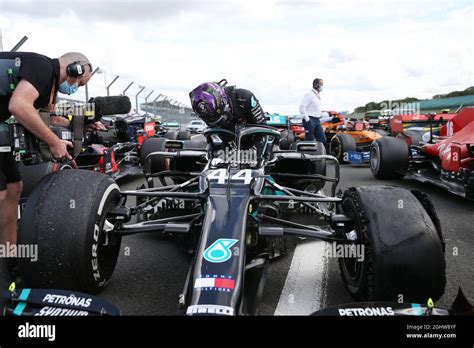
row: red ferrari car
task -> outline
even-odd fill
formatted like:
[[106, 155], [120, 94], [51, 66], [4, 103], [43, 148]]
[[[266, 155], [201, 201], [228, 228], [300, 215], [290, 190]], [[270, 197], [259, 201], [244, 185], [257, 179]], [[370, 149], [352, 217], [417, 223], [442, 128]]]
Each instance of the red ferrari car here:
[[389, 179], [405, 177], [434, 184], [444, 188], [453, 193], [469, 199], [474, 199], [474, 107], [464, 108], [442, 126], [438, 135], [434, 135], [432, 131], [426, 144], [422, 145], [415, 144], [406, 132], [397, 138], [385, 137], [375, 141], [371, 147], [371, 169], [374, 176], [380, 179]]

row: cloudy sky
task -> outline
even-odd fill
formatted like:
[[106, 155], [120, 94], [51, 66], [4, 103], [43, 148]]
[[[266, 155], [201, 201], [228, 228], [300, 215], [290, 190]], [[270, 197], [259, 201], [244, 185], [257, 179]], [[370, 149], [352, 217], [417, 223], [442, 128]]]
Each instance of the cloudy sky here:
[[135, 94], [139, 84], [146, 86], [145, 95], [153, 89], [189, 105], [187, 93], [201, 82], [227, 79], [232, 84], [252, 90], [260, 100], [265, 111], [296, 114], [303, 95], [310, 89], [312, 78], [321, 77], [325, 80], [324, 102], [326, 109], [349, 110], [368, 102], [412, 96], [423, 98], [474, 85], [474, 1], [466, 0], [377, 1], [361, 0], [350, 1], [298, 0], [241, 0], [75, 1], [36, 1], [0, 0], [0, 26], [3, 30], [3, 46], [8, 51], [24, 34], [30, 38], [21, 50], [39, 52], [54, 58], [68, 51], [84, 52], [96, 66], [100, 66], [107, 73], [93, 77], [90, 85], [91, 95], [105, 95], [104, 84], [117, 75], [121, 77], [112, 88], [112, 94], [118, 94], [132, 81], [136, 82], [129, 94]]

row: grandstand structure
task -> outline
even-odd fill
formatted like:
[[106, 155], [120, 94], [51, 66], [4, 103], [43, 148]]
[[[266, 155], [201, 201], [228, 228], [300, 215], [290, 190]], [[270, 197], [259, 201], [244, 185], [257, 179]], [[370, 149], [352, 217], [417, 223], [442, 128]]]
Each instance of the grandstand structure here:
[[[196, 116], [192, 110], [192, 109], [178, 102], [174, 102], [165, 97], [163, 100], [152, 103], [144, 103], [140, 104], [140, 114], [146, 114], [156, 116], [163, 122], [177, 122], [183, 125], [187, 124]], [[79, 100], [75, 99], [58, 97], [58, 103], [67, 103], [71, 106], [78, 104], [84, 104], [85, 100]], [[133, 107], [130, 115], [136, 115], [135, 109]]]
[[188, 107], [183, 104], [177, 102], [175, 103], [166, 99], [152, 103], [146, 103], [140, 104], [140, 109], [144, 112], [148, 114], [157, 115], [161, 116], [161, 122], [177, 122], [183, 125], [189, 123], [195, 115], [191, 108]]

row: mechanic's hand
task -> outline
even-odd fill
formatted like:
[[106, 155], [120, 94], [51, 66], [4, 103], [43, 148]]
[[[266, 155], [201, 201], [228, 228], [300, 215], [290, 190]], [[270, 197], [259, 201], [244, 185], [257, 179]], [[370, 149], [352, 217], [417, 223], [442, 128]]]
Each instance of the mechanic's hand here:
[[73, 148], [73, 144], [69, 141], [64, 140], [60, 140], [58, 137], [57, 142], [49, 146], [53, 159], [57, 160], [68, 159], [72, 159], [71, 155], [69, 154], [67, 149], [68, 147]]
[[48, 112], [53, 113], [57, 112], [56, 111], [56, 104], [48, 104], [48, 108], [47, 106]]
[[96, 122], [88, 124], [85, 128], [85, 130], [90, 132], [93, 131], [107, 131], [107, 128], [99, 121], [100, 122]]
[[51, 122], [51, 124], [64, 127], [68, 127], [70, 125], [70, 121], [66, 118], [59, 116], [51, 116], [50, 120]]

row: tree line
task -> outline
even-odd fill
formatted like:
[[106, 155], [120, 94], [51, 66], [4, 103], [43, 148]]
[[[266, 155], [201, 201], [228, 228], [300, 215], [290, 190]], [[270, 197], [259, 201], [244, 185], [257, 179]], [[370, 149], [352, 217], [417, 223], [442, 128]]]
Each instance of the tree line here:
[[[403, 99], [391, 100], [392, 101], [386, 100], [379, 102], [370, 102], [363, 106], [355, 108], [354, 113], [363, 113], [374, 110], [379, 110], [383, 108], [383, 105], [394, 104], [399, 104], [416, 102], [422, 100], [414, 97], [407, 97]], [[445, 94], [439, 94], [435, 95], [430, 99], [437, 99], [454, 97], [470, 95], [474, 95], [474, 86], [471, 86], [462, 91], [455, 91]]]

